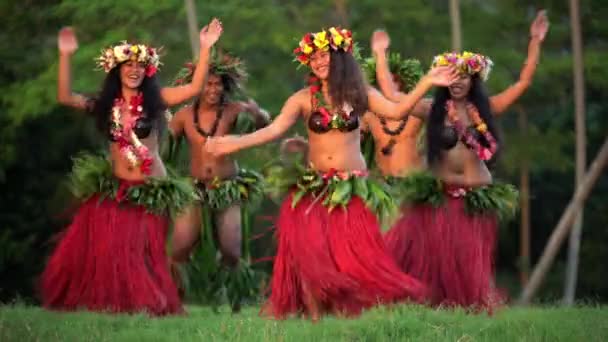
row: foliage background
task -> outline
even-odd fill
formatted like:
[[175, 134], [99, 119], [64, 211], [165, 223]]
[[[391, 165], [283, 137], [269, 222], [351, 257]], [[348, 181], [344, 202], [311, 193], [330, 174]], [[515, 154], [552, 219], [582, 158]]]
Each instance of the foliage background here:
[[[75, 204], [63, 184], [71, 165], [70, 157], [82, 150], [96, 150], [104, 147], [105, 141], [94, 129], [92, 119], [56, 104], [57, 53], [56, 34], [63, 25], [76, 27], [80, 47], [73, 60], [73, 89], [86, 93], [96, 92], [104, 75], [93, 70], [93, 59], [104, 46], [125, 39], [134, 39], [165, 48], [160, 78], [168, 84], [183, 62], [191, 58], [184, 3], [177, 0], [156, 1], [148, 0], [129, 1], [109, 0], [94, 2], [75, 0], [56, 1], [5, 0], [0, 3], [0, 18], [4, 28], [0, 38], [0, 207], [0, 302], [19, 298], [34, 301], [36, 279], [53, 244], [53, 238], [67, 223]], [[547, 8], [552, 27], [542, 49], [542, 58], [532, 87], [500, 121], [507, 146], [495, 173], [498, 177], [516, 184], [522, 161], [530, 160], [531, 193], [532, 263], [536, 260], [573, 192], [574, 174], [574, 142], [572, 60], [567, 2], [554, 0], [461, 0], [464, 49], [480, 51], [492, 57], [496, 65], [488, 84], [489, 93], [497, 93], [514, 81], [525, 58], [530, 24], [537, 8]], [[365, 52], [369, 53], [369, 37], [375, 28], [384, 28], [391, 34], [393, 50], [405, 56], [419, 58], [426, 67], [433, 55], [450, 49], [448, 2], [441, 0], [371, 0], [345, 1], [345, 16], [341, 16], [336, 6], [343, 1], [257, 0], [197, 1], [197, 18], [201, 26], [215, 16], [223, 20], [226, 29], [220, 45], [243, 57], [249, 65], [249, 94], [272, 113], [277, 113], [288, 96], [303, 85], [303, 71], [296, 70], [290, 53], [303, 33], [336, 24], [345, 18]], [[586, 87], [588, 159], [592, 159], [608, 131], [608, 103], [602, 99], [608, 84], [608, 70], [603, 63], [607, 55], [608, 9], [601, 0], [581, 2]], [[608, 236], [608, 178], [604, 173], [586, 204], [578, 292], [578, 297], [608, 302], [608, 284], [605, 280]], [[499, 284], [510, 288], [513, 295], [518, 291], [519, 220], [501, 229], [498, 263]], [[540, 294], [547, 301], [560, 297], [562, 292], [564, 248]], [[239, 156], [240, 164], [258, 169], [277, 153], [276, 143]], [[263, 218], [275, 215], [276, 205], [266, 201], [255, 222], [255, 232], [265, 231], [270, 223]], [[256, 240], [253, 253], [259, 257], [273, 253], [272, 238]], [[523, 133], [516, 124], [520, 109], [529, 114], [529, 130]], [[303, 132], [301, 124], [293, 131]]]

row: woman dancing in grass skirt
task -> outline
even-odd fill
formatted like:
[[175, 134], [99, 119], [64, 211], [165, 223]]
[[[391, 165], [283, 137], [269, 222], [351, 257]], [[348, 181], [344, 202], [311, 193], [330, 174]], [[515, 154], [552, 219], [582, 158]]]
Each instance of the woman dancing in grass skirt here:
[[[365, 85], [360, 69], [353, 56], [353, 42], [350, 30], [332, 28], [319, 32], [306, 34], [295, 51], [297, 60], [311, 68], [310, 86], [299, 91], [288, 99], [281, 112], [269, 126], [249, 135], [211, 138], [207, 141], [207, 149], [214, 154], [221, 155], [269, 142], [280, 137], [301, 117], [305, 120], [310, 143], [309, 168], [302, 168], [288, 177], [275, 177], [284, 188], [291, 188], [281, 207], [278, 220], [278, 248], [270, 286], [271, 294], [261, 313], [282, 319], [292, 314], [304, 314], [314, 320], [327, 313], [350, 316], [359, 314], [362, 310], [378, 304], [424, 298], [425, 287], [415, 279], [401, 272], [386, 251], [374, 210], [390, 202], [390, 198], [382, 188], [366, 178], [366, 166], [360, 150], [360, 117], [368, 108], [379, 115], [396, 118], [404, 116], [432, 85], [449, 85], [457, 76], [457, 72], [449, 67], [435, 69], [421, 81], [411, 94], [398, 103], [389, 102], [375, 90]], [[279, 169], [272, 174], [284, 173]]]
[[50, 258], [41, 279], [42, 304], [48, 309], [67, 310], [84, 309], [109, 312], [146, 312], [152, 315], [176, 314], [183, 311], [176, 287], [171, 277], [165, 248], [169, 217], [188, 205], [196, 198], [195, 191], [187, 181], [168, 177], [158, 153], [158, 139], [165, 121], [164, 114], [166, 107], [186, 101], [200, 92], [207, 69], [209, 50], [219, 37], [222, 30], [221, 23], [215, 19], [200, 34], [201, 53], [198, 71], [190, 84], [173, 88], [159, 88], [155, 74], [160, 63], [155, 49], [142, 44], [130, 44], [125, 42], [104, 50], [97, 62], [108, 73], [102, 90], [97, 98], [91, 99], [72, 93], [70, 85], [70, 57], [77, 48], [76, 37], [70, 28], [63, 29], [59, 35], [60, 64], [59, 69], [58, 98], [60, 103], [89, 112], [97, 118], [101, 130], [107, 134], [110, 141], [109, 158], [86, 155], [76, 158], [71, 180], [74, 192], [83, 202]]
[[[453, 65], [461, 71], [461, 78], [449, 86], [438, 88], [432, 101], [421, 101], [412, 113], [427, 120], [427, 162], [431, 172], [416, 172], [402, 179], [397, 185], [402, 192], [403, 203], [407, 205], [401, 218], [385, 236], [387, 247], [404, 271], [420, 279], [430, 287], [430, 304], [490, 310], [505, 299], [494, 286], [494, 261], [498, 222], [514, 215], [517, 205], [517, 191], [510, 185], [494, 183], [486, 163], [492, 160], [500, 145], [493, 117], [502, 113], [529, 87], [539, 57], [540, 47], [549, 26], [544, 11], [540, 12], [532, 24], [527, 60], [517, 83], [498, 95], [489, 97], [485, 94], [482, 83], [488, 76], [492, 63], [488, 57], [468, 52], [443, 54], [435, 57], [432, 66]], [[385, 48], [374, 51], [382, 61]], [[390, 95], [391, 91], [384, 90], [388, 97], [399, 99]]]

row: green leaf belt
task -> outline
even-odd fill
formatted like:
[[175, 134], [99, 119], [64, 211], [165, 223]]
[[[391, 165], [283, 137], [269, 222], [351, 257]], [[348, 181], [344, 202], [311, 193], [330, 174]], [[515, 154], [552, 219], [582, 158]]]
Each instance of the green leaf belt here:
[[397, 208], [387, 187], [383, 184], [367, 178], [367, 171], [343, 171], [331, 170], [327, 172], [321, 172], [296, 164], [292, 166], [272, 165], [266, 172], [267, 191], [274, 197], [283, 196], [289, 191], [293, 190], [292, 207], [296, 206], [304, 196], [311, 195], [314, 199], [314, 204], [319, 202], [330, 211], [337, 207], [346, 208], [354, 195], [360, 197], [370, 209], [380, 217], [390, 217], [396, 212]]
[[209, 182], [194, 180], [201, 202], [207, 205], [214, 210], [221, 210], [236, 204], [258, 204], [264, 193], [264, 180], [261, 174], [251, 170], [244, 169], [240, 169], [234, 177], [223, 180], [216, 178]]
[[173, 217], [198, 198], [195, 190], [188, 178], [184, 177], [165, 177], [161, 178], [151, 177], [142, 182], [130, 182], [118, 179], [113, 175], [110, 161], [105, 157], [88, 153], [82, 153], [73, 159], [74, 165], [69, 178], [71, 192], [78, 198], [84, 201], [95, 195], [99, 195], [101, 200], [110, 198], [121, 203], [125, 202], [135, 205], [142, 205], [148, 211], [158, 215], [169, 215]]
[[517, 190], [513, 185], [501, 183], [496, 183], [473, 188], [449, 184], [443, 182], [427, 171], [419, 171], [402, 178], [394, 177], [389, 177], [385, 178], [387, 183], [390, 184], [394, 194], [400, 196], [402, 203], [413, 204], [426, 204], [438, 207], [445, 203], [446, 196], [454, 198], [462, 198], [465, 202], [466, 212], [472, 215], [489, 213], [497, 215], [501, 221], [510, 219], [514, 217], [518, 208], [518, 199], [519, 195]]

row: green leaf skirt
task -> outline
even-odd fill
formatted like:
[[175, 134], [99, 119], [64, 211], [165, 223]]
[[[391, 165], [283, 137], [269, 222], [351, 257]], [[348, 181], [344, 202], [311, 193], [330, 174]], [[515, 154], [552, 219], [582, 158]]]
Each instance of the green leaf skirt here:
[[208, 183], [199, 181], [195, 181], [196, 188], [201, 202], [208, 206], [213, 210], [222, 210], [234, 205], [241, 205], [246, 204], [253, 206], [260, 203], [264, 193], [264, 180], [261, 174], [251, 170], [244, 169], [240, 169], [235, 177], [223, 180], [216, 179]]
[[102, 200], [108, 198], [118, 201], [143, 206], [147, 211], [159, 215], [169, 215], [173, 218], [186, 207], [198, 199], [197, 193], [190, 180], [186, 177], [151, 177], [142, 182], [131, 182], [118, 179], [113, 175], [110, 161], [103, 156], [83, 153], [73, 159], [74, 163], [73, 169], [69, 177], [69, 186], [73, 194], [84, 202], [89, 198], [97, 194]]
[[367, 207], [381, 219], [393, 217], [397, 211], [397, 206], [390, 191], [386, 184], [366, 177], [366, 171], [339, 171], [331, 170], [327, 172], [319, 172], [298, 163], [287, 166], [281, 164], [273, 165], [265, 171], [266, 191], [270, 196], [278, 201], [293, 190], [292, 204], [293, 209], [305, 195], [309, 194], [315, 199], [315, 203], [320, 201], [330, 212], [336, 208], [346, 208], [353, 197], [357, 196], [363, 200]]
[[489, 213], [495, 215], [502, 221], [507, 221], [513, 218], [517, 212], [518, 208], [519, 193], [513, 185], [501, 183], [496, 183], [473, 188], [449, 184], [443, 182], [427, 171], [419, 171], [413, 173], [406, 177], [385, 177], [386, 181], [389, 185], [393, 194], [399, 197], [401, 204], [410, 205], [426, 204], [436, 207], [442, 206], [445, 202], [447, 196], [455, 198], [462, 198], [465, 202], [465, 209], [468, 214], [472, 215]]

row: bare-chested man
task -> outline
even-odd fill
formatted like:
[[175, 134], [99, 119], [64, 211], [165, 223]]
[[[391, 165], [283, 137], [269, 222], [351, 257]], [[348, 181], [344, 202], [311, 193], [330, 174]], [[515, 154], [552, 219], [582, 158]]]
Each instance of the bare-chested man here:
[[[252, 182], [240, 185], [243, 170], [239, 170], [237, 163], [228, 156], [216, 157], [205, 151], [204, 145], [208, 137], [225, 135], [231, 132], [240, 113], [248, 113], [254, 119], [256, 129], [266, 126], [269, 122], [269, 115], [252, 100], [246, 102], [234, 101], [232, 97], [239, 92], [246, 75], [242, 61], [226, 54], [218, 53], [210, 64], [208, 77], [203, 91], [193, 104], [178, 111], [173, 117], [169, 125], [171, 133], [174, 137], [185, 136], [190, 146], [190, 173], [199, 189], [204, 204], [209, 206], [212, 212], [217, 240], [222, 257], [222, 263], [232, 269], [238, 265], [241, 255], [241, 198], [229, 197], [214, 200], [209, 198], [209, 192], [224, 187], [244, 185], [245, 186], [260, 186]], [[202, 220], [202, 204], [190, 208], [175, 220], [172, 241], [171, 256], [174, 263], [184, 263], [188, 261], [196, 243], [200, 239]], [[194, 70], [183, 69], [176, 83], [186, 82]]]

